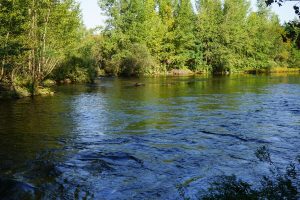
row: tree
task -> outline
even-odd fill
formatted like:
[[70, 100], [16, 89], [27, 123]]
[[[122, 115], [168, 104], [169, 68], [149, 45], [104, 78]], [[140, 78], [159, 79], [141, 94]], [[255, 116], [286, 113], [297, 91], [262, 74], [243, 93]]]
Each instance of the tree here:
[[[250, 12], [250, 4], [248, 0], [200, 0], [194, 9], [191, 0], [148, 0], [144, 1], [132, 0], [103, 0], [99, 3], [108, 16], [108, 26], [104, 29], [101, 51], [102, 67], [109, 73], [117, 75], [122, 74], [126, 71], [135, 72], [149, 72], [149, 70], [129, 70], [129, 66], [123, 67], [124, 63], [134, 63], [126, 61], [139, 59], [140, 55], [133, 59], [133, 48], [137, 47], [145, 52], [149, 52], [153, 62], [160, 66], [160, 71], [176, 69], [189, 69], [195, 72], [200, 71], [212, 71], [218, 73], [224, 73], [254, 69], [261, 69], [265, 70], [275, 66], [285, 66], [290, 56], [288, 44], [283, 42], [282, 37], [284, 31], [281, 27], [277, 17], [266, 7], [265, 0], [258, 0], [258, 12]], [[275, 33], [270, 35], [270, 30]], [[136, 69], [140, 67], [132, 67]]]
[[43, 0], [41, 1], [31, 0], [29, 10], [29, 18], [28, 41], [27, 45], [30, 47], [29, 56], [29, 61], [28, 66], [31, 79], [31, 91], [34, 95], [37, 88], [41, 81], [46, 77], [63, 61], [65, 54], [69, 48], [74, 48], [73, 43], [77, 36], [80, 27], [79, 8], [77, 4], [72, 0], [59, 1]]
[[247, 18], [249, 13], [250, 7], [250, 3], [245, 0], [225, 0], [223, 7], [223, 21], [220, 26], [221, 36], [221, 49], [220, 56], [221, 62], [217, 68], [217, 71], [236, 71], [241, 70], [249, 65], [245, 60], [246, 60], [245, 52], [248, 48], [247, 44], [247, 40], [252, 40], [248, 36], [247, 28], [248, 26]]
[[300, 49], [300, 26], [299, 21], [292, 21], [285, 24], [285, 30], [286, 34], [285, 34], [284, 38], [286, 41], [289, 40], [293, 43], [294, 47], [297, 47], [295, 48]]
[[163, 25], [164, 35], [162, 39], [162, 44], [161, 51], [159, 57], [161, 64], [165, 66], [168, 71], [174, 67], [175, 59], [175, 47], [174, 43], [175, 35], [174, 29], [175, 21], [175, 5], [174, 7], [175, 2], [172, 0], [160, 0], [158, 6], [159, 4], [159, 14]]
[[300, 50], [299, 52], [300, 46], [300, 24], [298, 20], [296, 21], [292, 21], [285, 24], [285, 33], [283, 36], [285, 43], [290, 44], [292, 48], [290, 49], [290, 53], [291, 55], [289, 61], [291, 66], [299, 66], [300, 62]]
[[195, 32], [195, 26], [196, 16], [193, 10], [192, 5], [190, 0], [178, 0], [176, 6], [174, 22], [174, 32], [175, 38], [174, 36], [175, 54], [175, 61], [174, 59], [175, 68], [190, 68], [194, 66], [196, 61], [195, 62], [196, 57], [195, 54], [196, 46], [195, 41], [196, 43]]
[[26, 31], [24, 24], [25, 24], [26, 20], [27, 11], [25, 5], [24, 1], [12, 0], [0, 0], [0, 25], [1, 23], [0, 30], [0, 83], [5, 79], [12, 82], [15, 71], [21, 67], [17, 61], [22, 54], [26, 51], [26, 49], [23, 44], [25, 38], [23, 37]]
[[31, 0], [27, 1], [15, 0], [0, 0], [0, 20], [1, 24], [0, 31], [0, 57], [1, 61], [0, 68], [0, 82], [11, 86], [14, 91], [18, 86], [27, 87], [34, 96], [38, 92], [37, 90], [41, 83], [65, 58], [69, 50], [74, 48], [74, 41], [79, 40], [80, 36], [79, 28], [82, 26], [81, 23], [80, 13], [78, 4], [73, 0], [65, 0], [61, 1], [55, 0]]
[[[119, 1], [101, 1], [100, 5], [106, 12], [109, 17], [108, 24], [104, 32], [104, 34], [106, 41], [103, 45], [103, 57], [105, 61], [103, 63], [107, 72], [117, 75], [122, 74], [127, 74], [127, 71], [138, 72], [135, 70], [129, 70], [129, 66], [123, 67], [124, 63], [130, 63], [124, 61], [128, 60], [128, 56], [132, 58], [132, 48], [139, 46], [139, 49], [145, 50], [145, 52], [149, 52], [153, 64], [160, 59], [159, 54], [161, 51], [164, 33], [163, 25], [159, 16], [159, 14], [156, 10], [157, 3], [153, 0], [142, 1], [138, 0], [124, 1], [126, 0], [121, 0]], [[145, 69], [140, 71], [146, 72], [151, 72]]]
[[220, 53], [221, 49], [220, 42], [221, 44], [221, 34], [220, 27], [222, 23], [223, 19], [222, 2], [219, 0], [200, 0], [200, 8], [198, 16], [197, 25], [197, 31], [196, 35], [202, 45], [203, 60], [206, 70], [212, 70], [215, 66], [219, 66], [221, 63]]

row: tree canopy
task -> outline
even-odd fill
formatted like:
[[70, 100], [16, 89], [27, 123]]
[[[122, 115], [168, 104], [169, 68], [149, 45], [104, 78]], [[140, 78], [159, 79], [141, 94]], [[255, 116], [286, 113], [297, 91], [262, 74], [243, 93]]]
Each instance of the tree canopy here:
[[75, 53], [83, 36], [83, 27], [81, 19], [79, 5], [73, 0], [31, 0], [27, 1], [17, 0], [0, 0], [0, 84], [6, 84], [11, 86], [13, 90], [18, 90], [21, 86], [27, 88], [28, 92], [34, 95], [38, 92], [38, 88], [43, 80], [50, 76], [55, 69], [60, 67], [70, 56]]
[[279, 22], [278, 18], [267, 6], [273, 3], [281, 4], [285, 1], [269, 1], [257, 0], [257, 11], [251, 11], [249, 0], [201, 0], [197, 1], [185, 0], [99, 0], [99, 5], [108, 17], [104, 28], [101, 33], [96, 34], [85, 29], [82, 22], [79, 6], [75, 0], [31, 0], [27, 1], [15, 0], [0, 0], [0, 85], [5, 85], [16, 91], [25, 88], [27, 93], [34, 95], [38, 94], [44, 80], [51, 78], [58, 81], [65, 80], [77, 82], [93, 80], [98, 71], [110, 75], [121, 75], [130, 76], [153, 75], [174, 71], [183, 71], [201, 73], [226, 73], [246, 71], [269, 71], [273, 69], [298, 67], [300, 63], [299, 42], [299, 21], [290, 22], [282, 26]]
[[127, 1], [101, 0], [99, 4], [108, 17], [107, 25], [103, 33], [104, 42], [101, 46], [102, 67], [106, 72], [114, 74], [127, 74], [127, 70], [132, 71], [128, 74], [135, 74], [130, 65], [126, 66], [129, 62], [124, 62], [128, 56], [132, 58], [132, 46], [136, 47], [141, 46], [140, 50], [151, 53], [147, 58], [151, 61], [148, 69], [142, 71], [150, 74], [160, 71], [169, 71], [173, 69], [186, 69], [197, 72], [214, 72], [218, 73], [251, 70], [269, 69], [275, 67], [284, 67], [291, 66], [292, 46], [288, 40], [282, 41], [285, 30], [280, 24], [277, 16], [271, 12], [263, 0], [257, 0], [258, 12], [251, 11], [249, 0], [201, 0], [193, 5], [194, 1], [186, 0], [138, 1], [134, 0]]

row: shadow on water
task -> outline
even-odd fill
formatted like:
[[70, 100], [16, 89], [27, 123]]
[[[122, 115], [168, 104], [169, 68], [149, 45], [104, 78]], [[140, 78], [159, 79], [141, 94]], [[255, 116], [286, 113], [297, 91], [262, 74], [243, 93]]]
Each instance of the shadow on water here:
[[[22, 197], [48, 199], [179, 199], [185, 198], [197, 199], [199, 191], [204, 191], [215, 176], [235, 174], [252, 183], [258, 182], [257, 178], [268, 173], [267, 167], [256, 161], [253, 151], [259, 146], [268, 145], [276, 163], [285, 166], [291, 157], [295, 157], [300, 139], [300, 80], [299, 75], [277, 76], [267, 76], [240, 75], [227, 77], [196, 76], [192, 77], [166, 77], [135, 79], [111, 78], [102, 78], [91, 85], [70, 85], [57, 87], [57, 95], [50, 97], [0, 102], [0, 169], [1, 179], [0, 194], [17, 192]], [[135, 83], [146, 84], [137, 88]]]

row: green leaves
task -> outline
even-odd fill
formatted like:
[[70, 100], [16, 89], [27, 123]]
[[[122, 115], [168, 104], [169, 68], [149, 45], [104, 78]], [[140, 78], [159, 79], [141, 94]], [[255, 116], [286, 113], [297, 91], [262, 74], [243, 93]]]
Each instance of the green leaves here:
[[[0, 77], [0, 79], [7, 79], [12, 85], [17, 77], [26, 80], [30, 80], [28, 84], [37, 87], [42, 80], [63, 62], [70, 50], [76, 48], [75, 43], [81, 39], [80, 30], [81, 25], [80, 11], [77, 3], [73, 0], [65, 0], [61, 1], [53, 0], [31, 0], [27, 1], [17, 0], [0, 0], [0, 70], [5, 77]], [[31, 91], [35, 92], [35, 88]]]
[[[152, 56], [159, 61], [161, 66], [165, 67], [167, 70], [188, 68], [194, 71], [211, 71], [219, 73], [227, 73], [231, 71], [241, 71], [249, 69], [268, 69], [275, 66], [285, 66], [290, 57], [289, 46], [284, 43], [281, 38], [283, 31], [277, 19], [270, 11], [263, 0], [258, 1], [258, 11], [253, 13], [250, 9], [250, 2], [247, 0], [200, 0], [197, 4], [197, 9], [192, 6], [193, 1], [187, 0], [161, 0], [157, 1], [151, 0], [144, 1], [132, 0], [127, 1], [123, 0], [118, 1], [104, 0], [100, 3], [109, 16], [109, 23], [104, 34], [106, 43], [108, 46], [103, 49], [107, 60], [124, 57], [125, 53], [132, 44], [137, 43], [146, 46]], [[107, 49], [110, 49], [110, 53], [107, 53]]]
[[203, 46], [203, 57], [205, 64], [212, 67], [213, 71], [219, 73], [231, 71], [241, 71], [249, 69], [267, 69], [278, 65], [286, 65], [289, 55], [287, 49], [289, 47], [284, 44], [281, 37], [283, 30], [280, 26], [279, 22], [265, 5], [263, 1], [258, 1], [258, 12], [250, 12], [250, 5], [248, 0], [225, 0], [223, 4], [221, 1], [203, 0], [200, 3], [200, 8], [198, 16], [197, 31], [197, 35]]

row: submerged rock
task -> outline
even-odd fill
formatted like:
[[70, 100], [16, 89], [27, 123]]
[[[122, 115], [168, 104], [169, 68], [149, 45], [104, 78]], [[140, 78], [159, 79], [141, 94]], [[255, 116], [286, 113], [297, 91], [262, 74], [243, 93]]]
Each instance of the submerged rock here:
[[143, 83], [136, 83], [133, 85], [137, 87], [141, 86], [145, 86], [145, 84]]
[[0, 178], [0, 198], [4, 200], [18, 200], [20, 199], [25, 200], [38, 199], [37, 189], [33, 186], [27, 183], [26, 183], [11, 179], [6, 179]]

